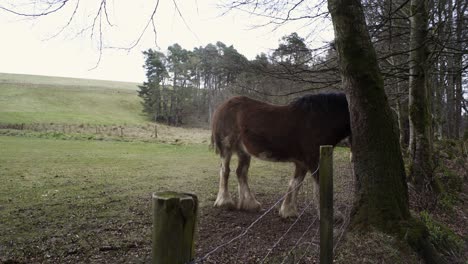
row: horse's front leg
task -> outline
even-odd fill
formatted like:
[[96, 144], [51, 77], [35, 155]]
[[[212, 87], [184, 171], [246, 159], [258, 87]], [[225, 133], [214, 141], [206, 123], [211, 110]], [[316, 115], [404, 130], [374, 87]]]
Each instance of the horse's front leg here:
[[248, 184], [248, 171], [250, 164], [251, 156], [244, 152], [240, 151], [238, 153], [239, 160], [239, 164], [236, 171], [238, 179], [239, 185], [238, 184], [239, 198], [238, 209], [242, 210], [253, 211], [258, 211], [261, 209], [261, 205], [256, 199], [254, 195], [251, 191]]
[[224, 157], [221, 158], [220, 174], [219, 189], [218, 194], [216, 200], [214, 204], [215, 207], [225, 207], [229, 209], [231, 209], [235, 207], [235, 205], [230, 195], [228, 188], [228, 182], [230, 170], [230, 161], [232, 154], [230, 153], [226, 153]]
[[289, 181], [289, 185], [286, 196], [283, 202], [279, 211], [280, 216], [284, 218], [292, 217], [296, 217], [298, 215], [297, 204], [297, 195], [299, 191], [301, 185], [307, 172], [306, 167], [296, 163], [295, 172], [293, 178]]

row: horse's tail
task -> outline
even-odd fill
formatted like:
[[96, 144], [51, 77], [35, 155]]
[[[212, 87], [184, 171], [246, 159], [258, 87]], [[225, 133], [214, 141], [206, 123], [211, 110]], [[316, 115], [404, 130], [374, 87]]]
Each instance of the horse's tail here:
[[220, 140], [218, 135], [218, 138], [215, 134], [215, 130], [213, 128], [212, 131], [211, 138], [210, 149], [214, 149], [214, 150], [216, 154], [220, 154], [222, 156], [223, 153], [222, 148], [221, 140]]
[[218, 154], [218, 151], [216, 147], [215, 149], [214, 140], [215, 142], [214, 138], [215, 136], [214, 137], [214, 132], [212, 132], [211, 137], [211, 141], [209, 146], [210, 150], [213, 150], [214, 149], [216, 154]]

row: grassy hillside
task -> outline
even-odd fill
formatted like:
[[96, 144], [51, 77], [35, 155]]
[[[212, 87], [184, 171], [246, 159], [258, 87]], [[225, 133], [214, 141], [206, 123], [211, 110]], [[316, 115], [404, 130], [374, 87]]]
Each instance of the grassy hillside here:
[[33, 75], [18, 74], [0, 73], [0, 83], [23, 84], [29, 84], [48, 85], [61, 86], [65, 88], [69, 86], [78, 86], [93, 87], [113, 89], [124, 89], [133, 91], [137, 89], [138, 83], [101, 80], [85, 79], [62, 77]]
[[137, 83], [131, 83], [95, 80], [55, 77], [10, 74], [0, 73], [0, 123], [64, 123], [75, 124], [79, 123], [98, 124], [137, 124], [145, 122], [145, 118], [141, 113], [140, 101], [137, 95]]

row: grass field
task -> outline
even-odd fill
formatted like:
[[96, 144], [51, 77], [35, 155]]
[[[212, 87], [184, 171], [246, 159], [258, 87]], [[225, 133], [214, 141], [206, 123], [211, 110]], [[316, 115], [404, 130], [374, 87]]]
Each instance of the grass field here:
[[[155, 191], [169, 190], [193, 192], [199, 195], [202, 207], [211, 207], [217, 191], [218, 159], [204, 144], [179, 145], [161, 144], [156, 143], [68, 140], [0, 136], [0, 218], [0, 229], [3, 233], [0, 237], [0, 256], [2, 261], [10, 260], [30, 262], [60, 262], [76, 258], [83, 262], [99, 255], [100, 251], [107, 246], [123, 248], [137, 244], [143, 250], [149, 250], [150, 240], [150, 194]], [[270, 163], [254, 160], [251, 172], [252, 176], [251, 185], [259, 197], [263, 195], [285, 189], [291, 169], [289, 164]], [[235, 177], [231, 177], [231, 185], [234, 190]], [[135, 259], [137, 263], [145, 259]]]
[[50, 123], [87, 124], [143, 124], [147, 119], [142, 115], [140, 101], [137, 95], [137, 83], [129, 83], [67, 78], [10, 74], [0, 73], [0, 123]]

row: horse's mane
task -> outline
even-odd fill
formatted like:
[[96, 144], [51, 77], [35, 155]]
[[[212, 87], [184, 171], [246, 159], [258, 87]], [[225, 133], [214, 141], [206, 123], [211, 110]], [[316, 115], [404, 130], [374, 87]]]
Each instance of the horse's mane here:
[[293, 108], [297, 108], [309, 113], [310, 112], [321, 112], [323, 113], [335, 111], [348, 111], [348, 104], [345, 93], [322, 93], [320, 94], [315, 94], [307, 95], [294, 99], [290, 104]]

